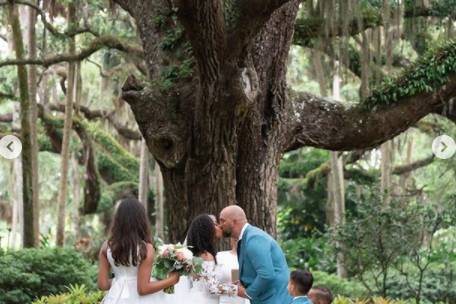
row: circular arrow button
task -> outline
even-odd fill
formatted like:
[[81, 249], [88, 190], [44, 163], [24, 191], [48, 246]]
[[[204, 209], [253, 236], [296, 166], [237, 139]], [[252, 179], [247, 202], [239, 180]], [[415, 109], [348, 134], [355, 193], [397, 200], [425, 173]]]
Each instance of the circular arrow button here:
[[17, 158], [21, 154], [22, 148], [22, 144], [19, 138], [13, 135], [7, 135], [0, 139], [0, 155], [5, 158], [8, 159], [13, 159]]
[[456, 144], [453, 138], [447, 135], [442, 135], [436, 138], [435, 138], [432, 144], [432, 150], [435, 156], [441, 159], [448, 159], [452, 157], [456, 152]]

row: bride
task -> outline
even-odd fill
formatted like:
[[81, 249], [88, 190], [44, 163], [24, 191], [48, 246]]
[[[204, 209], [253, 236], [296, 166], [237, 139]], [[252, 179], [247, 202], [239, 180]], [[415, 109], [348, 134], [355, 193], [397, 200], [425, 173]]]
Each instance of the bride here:
[[217, 254], [215, 247], [216, 241], [221, 239], [223, 235], [222, 231], [218, 226], [214, 218], [206, 214], [202, 214], [193, 219], [188, 232], [186, 241], [187, 245], [194, 255], [200, 257], [204, 260], [203, 265], [203, 273], [197, 277], [190, 278], [186, 277], [181, 278], [175, 289], [174, 299], [174, 303], [219, 304], [220, 297], [221, 295], [233, 297], [237, 295], [238, 286], [231, 282], [231, 269], [219, 263], [216, 258]]

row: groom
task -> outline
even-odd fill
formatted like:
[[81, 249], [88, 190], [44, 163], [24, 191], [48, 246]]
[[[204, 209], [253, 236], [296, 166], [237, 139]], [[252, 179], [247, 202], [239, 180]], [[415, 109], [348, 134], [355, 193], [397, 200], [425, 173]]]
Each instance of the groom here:
[[255, 226], [249, 225], [245, 213], [243, 209], [236, 205], [232, 205], [223, 209], [220, 214], [220, 225], [226, 237], [232, 237], [238, 239], [238, 254], [240, 277], [241, 284], [238, 290], [238, 296], [250, 299], [252, 304], [288, 304], [293, 301], [287, 290], [289, 275], [289, 269], [284, 255], [281, 249], [274, 239], [265, 232]]

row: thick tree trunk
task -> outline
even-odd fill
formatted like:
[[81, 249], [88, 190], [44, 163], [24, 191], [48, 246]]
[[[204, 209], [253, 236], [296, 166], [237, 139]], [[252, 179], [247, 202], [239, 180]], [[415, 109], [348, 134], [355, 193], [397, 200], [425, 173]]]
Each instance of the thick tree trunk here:
[[257, 95], [252, 107], [238, 133], [239, 147], [237, 162], [236, 198], [239, 204], [245, 209], [250, 221], [274, 235], [276, 234], [277, 190], [277, 184], [279, 164], [283, 152], [286, 118], [283, 113], [288, 105], [286, 78], [286, 64], [294, 29], [294, 22], [298, 7], [298, 2], [290, 1], [272, 15], [270, 20], [266, 23], [253, 43], [251, 54], [253, 61], [253, 69], [256, 73], [255, 77], [251, 77], [251, 82], [254, 89], [256, 78], [258, 79]]
[[[36, 238], [37, 232], [34, 231], [35, 215], [33, 199], [34, 196], [32, 179], [33, 171], [32, 159], [33, 159], [31, 127], [31, 114], [28, 83], [28, 74], [25, 66], [17, 66], [20, 96], [21, 113], [21, 128], [22, 150], [22, 167], [23, 185], [22, 189], [23, 197], [23, 215], [24, 221], [23, 244], [26, 247], [33, 247], [37, 242]], [[8, 6], [8, 15], [9, 21], [12, 31], [16, 55], [17, 59], [24, 59], [24, 47], [23, 40], [17, 7], [11, 3]]]
[[[72, 122], [73, 102], [75, 90], [75, 63], [68, 63], [68, 72], [66, 98], [65, 117], [62, 145], [61, 162], [61, 169], [58, 200], [58, 218], [56, 242], [57, 246], [63, 246], [65, 238], [66, 203], [67, 193], [69, 158], [70, 154], [69, 147], [70, 139], [72, 128]], [[74, 3], [70, 3], [68, 6], [68, 25], [69, 29], [73, 29], [75, 22], [75, 10]], [[75, 54], [75, 37], [69, 39], [69, 54]]]
[[[224, 33], [221, 8], [216, 2], [194, 3], [181, 1], [178, 16], [186, 29], [187, 37], [192, 44], [193, 52], [197, 65], [197, 77], [183, 84], [170, 95], [161, 97], [158, 93], [141, 87], [131, 79], [123, 86], [124, 97], [130, 104], [150, 150], [160, 166], [164, 180], [167, 221], [170, 241], [183, 241], [189, 224], [193, 217], [201, 213], [218, 214], [224, 206], [237, 203], [244, 208], [250, 221], [275, 235], [278, 167], [284, 145], [283, 136], [286, 119], [282, 115], [287, 105], [286, 64], [294, 27], [294, 21], [299, 1], [292, 1], [275, 12], [269, 21], [263, 15], [256, 25], [238, 27], [240, 38], [252, 35], [245, 47], [240, 53], [233, 49], [242, 47], [243, 39], [233, 40], [232, 52], [227, 52], [225, 43], [231, 39], [230, 33]], [[154, 7], [148, 9], [146, 3], [130, 5], [128, 1], [119, 1], [136, 17], [144, 46], [147, 62], [156, 62], [157, 50], [151, 43], [151, 35], [159, 31], [151, 29], [153, 25], [140, 21], [151, 16], [143, 16], [142, 11], [153, 12]], [[150, 65], [150, 77], [156, 75], [155, 65]], [[241, 17], [239, 21], [248, 24], [254, 19]], [[278, 1], [267, 1], [263, 5], [277, 5]], [[240, 14], [251, 14], [255, 10], [245, 9]], [[258, 30], [256, 37], [250, 31]], [[206, 41], [203, 45], [198, 41]]]

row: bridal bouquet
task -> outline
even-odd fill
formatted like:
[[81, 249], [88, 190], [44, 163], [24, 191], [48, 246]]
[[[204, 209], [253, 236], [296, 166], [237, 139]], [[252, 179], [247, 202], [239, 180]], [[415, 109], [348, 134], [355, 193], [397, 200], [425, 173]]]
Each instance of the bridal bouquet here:
[[[188, 276], [200, 274], [203, 270], [202, 266], [203, 260], [197, 257], [194, 257], [192, 252], [185, 246], [179, 243], [177, 244], [166, 244], [158, 246], [158, 250], [155, 258], [154, 267], [154, 277], [161, 280], [167, 278], [169, 273], [175, 271], [182, 275]], [[174, 285], [165, 289], [164, 292], [170, 294], [174, 294]]]

